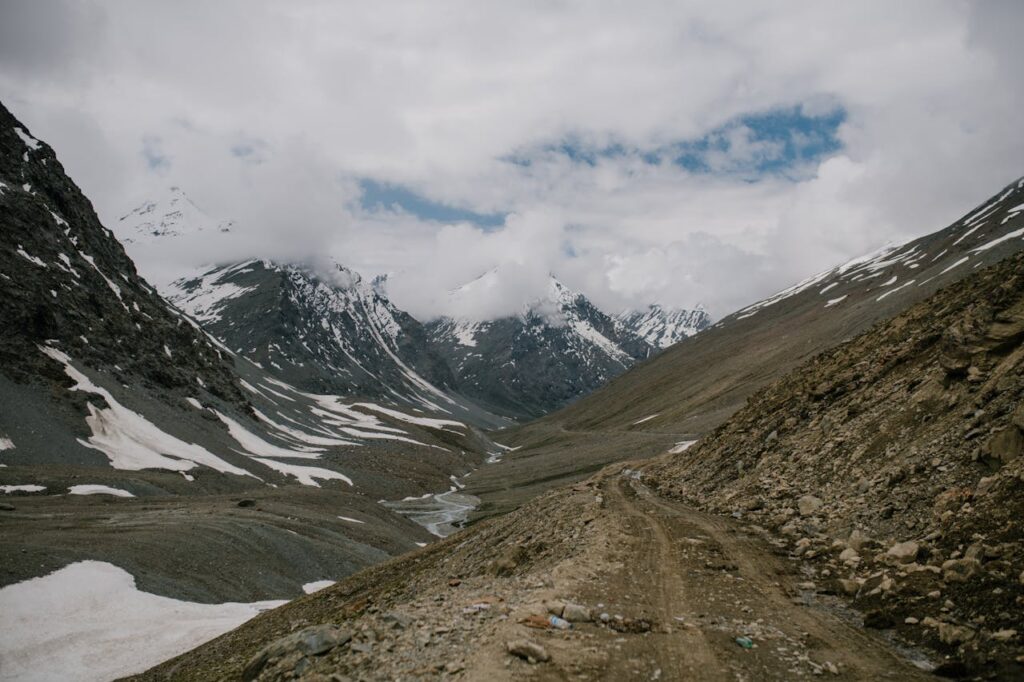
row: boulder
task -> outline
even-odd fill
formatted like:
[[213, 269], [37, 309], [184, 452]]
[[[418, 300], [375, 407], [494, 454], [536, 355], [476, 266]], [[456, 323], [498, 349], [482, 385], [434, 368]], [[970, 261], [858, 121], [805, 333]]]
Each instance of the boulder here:
[[250, 660], [243, 672], [243, 680], [255, 680], [271, 659], [292, 658], [300, 659], [307, 656], [318, 656], [349, 642], [352, 638], [351, 633], [339, 629], [333, 625], [325, 624], [307, 628], [280, 638], [265, 647]]
[[1004, 464], [1012, 461], [1024, 454], [1024, 436], [1017, 427], [1012, 425], [996, 432], [988, 441], [985, 449], [991, 460]]
[[570, 603], [565, 603], [563, 611], [562, 618], [572, 623], [580, 623], [589, 622], [593, 619], [590, 609], [581, 605]]
[[821, 509], [823, 505], [822, 500], [812, 495], [805, 495], [800, 497], [797, 504], [799, 512], [801, 516], [808, 516], [812, 515]]
[[944, 582], [965, 582], [981, 571], [981, 565], [978, 560], [971, 558], [956, 559], [948, 560], [942, 564], [943, 578]]
[[918, 543], [913, 541], [907, 541], [893, 545], [886, 553], [886, 557], [896, 560], [898, 563], [905, 564], [914, 563], [920, 550]]
[[940, 622], [938, 626], [938, 632], [940, 640], [945, 644], [955, 646], [969, 641], [974, 638], [975, 632], [970, 628], [949, 623]]
[[546, 662], [550, 660], [550, 656], [544, 648], [540, 644], [527, 640], [515, 640], [506, 643], [506, 648], [509, 653], [525, 660], [532, 664], [540, 662]]

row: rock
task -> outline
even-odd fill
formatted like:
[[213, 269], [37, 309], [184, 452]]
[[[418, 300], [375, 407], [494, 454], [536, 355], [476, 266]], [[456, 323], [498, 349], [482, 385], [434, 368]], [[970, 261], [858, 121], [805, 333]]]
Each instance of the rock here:
[[1014, 411], [1011, 417], [1011, 422], [1020, 429], [1024, 431], [1024, 403], [1021, 403]]
[[946, 560], [942, 565], [943, 577], [944, 582], [965, 582], [982, 570], [979, 560], [968, 558]]
[[243, 670], [243, 680], [255, 680], [268, 662], [272, 659], [283, 658], [291, 656], [297, 660], [307, 656], [318, 656], [349, 642], [352, 638], [351, 633], [338, 629], [333, 625], [325, 624], [304, 629], [276, 640], [257, 653], [249, 662]]
[[584, 606], [571, 603], [566, 603], [561, 617], [570, 622], [575, 623], [590, 622], [592, 618], [590, 609]]
[[865, 628], [882, 629], [891, 628], [895, 623], [891, 613], [881, 609], [874, 609], [864, 614], [863, 624]]
[[397, 612], [390, 612], [382, 615], [382, 620], [386, 623], [390, 623], [393, 629], [406, 629], [412, 624], [412, 618], [405, 614]]
[[841, 552], [839, 556], [839, 560], [845, 563], [850, 564], [856, 563], [861, 559], [858, 551], [851, 547], [848, 547]]
[[237, 506], [243, 508], [254, 507], [256, 503], [254, 499], [242, 499], [237, 502]]
[[743, 510], [749, 512], [758, 511], [764, 509], [764, 499], [758, 496], [754, 496], [743, 501], [742, 506]]
[[894, 544], [886, 553], [886, 557], [892, 558], [902, 564], [906, 564], [913, 563], [916, 559], [920, 549], [918, 543], [910, 541]]
[[546, 650], [540, 645], [534, 642], [527, 640], [515, 640], [506, 643], [506, 648], [509, 653], [525, 660], [532, 664], [549, 661], [550, 657]]
[[843, 593], [849, 596], [855, 596], [858, 592], [860, 588], [860, 584], [856, 580], [846, 579], [838, 579], [837, 582]]
[[491, 573], [497, 577], [504, 577], [510, 575], [527, 557], [527, 552], [525, 548], [519, 544], [507, 550], [499, 559], [498, 557], [490, 566]]
[[0, 511], [15, 511], [16, 507], [13, 505], [5, 503], [0, 503]]
[[1024, 454], [1024, 436], [1016, 426], [1010, 426], [995, 433], [988, 442], [985, 448], [991, 460], [1004, 464], [1012, 461]]
[[822, 500], [812, 495], [805, 495], [800, 497], [797, 504], [799, 512], [801, 516], [808, 516], [812, 515], [822, 508], [823, 504]]
[[562, 617], [563, 612], [566, 605], [564, 602], [559, 601], [555, 600], [555, 601], [548, 602], [548, 613], [555, 616]]
[[859, 529], [855, 529], [850, 534], [847, 545], [859, 553], [868, 539]]
[[975, 491], [977, 495], [985, 495], [990, 491], [997, 480], [998, 480], [996, 476], [991, 476], [989, 477], [984, 477], [980, 479], [976, 487]]
[[450, 578], [447, 583], [449, 587], [457, 587], [461, 585], [461, 579], [455, 578]]
[[991, 638], [997, 641], [1009, 641], [1017, 638], [1018, 631], [1014, 629], [1001, 629], [991, 634]]
[[938, 632], [940, 640], [945, 644], [954, 646], [969, 641], [974, 638], [975, 634], [973, 630], [964, 626], [960, 626], [949, 623], [940, 622], [938, 626]]

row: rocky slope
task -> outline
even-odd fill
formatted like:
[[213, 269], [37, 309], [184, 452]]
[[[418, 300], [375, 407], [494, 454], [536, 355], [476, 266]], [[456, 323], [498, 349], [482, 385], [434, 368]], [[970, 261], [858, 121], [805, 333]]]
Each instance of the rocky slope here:
[[514, 512], [482, 522], [429, 548], [356, 575], [337, 586], [263, 615], [226, 636], [150, 671], [139, 679], [568, 679], [792, 679], [822, 675], [858, 680], [926, 679], [926, 672], [980, 679], [1018, 679], [1024, 666], [1024, 547], [1021, 543], [1024, 517], [1024, 255], [1017, 255], [929, 298], [763, 388], [737, 414], [693, 447], [652, 460], [614, 465], [584, 482], [544, 494]]
[[470, 491], [485, 500], [481, 512], [509, 509], [526, 497], [560, 481], [573, 480], [623, 456], [624, 450], [648, 455], [679, 447], [723, 423], [751, 394], [817, 354], [920, 302], [942, 287], [959, 281], [979, 268], [996, 263], [1024, 248], [1024, 177], [1008, 185], [948, 227], [902, 245], [892, 246], [826, 271], [732, 315], [642, 363], [564, 409], [499, 436], [501, 440], [519, 448], [498, 465], [483, 472], [470, 484]]
[[299, 594], [304, 582], [338, 577], [430, 540], [426, 531], [375, 502], [447, 489], [452, 475], [465, 473], [496, 448], [462, 420], [392, 406], [366, 397], [302, 391], [237, 355], [164, 300], [139, 275], [118, 241], [98, 220], [89, 202], [64, 172], [53, 151], [0, 106], [0, 308], [5, 324], [0, 331], [0, 507], [0, 586], [24, 580], [84, 559], [110, 560], [135, 575], [141, 590], [203, 601], [250, 600]]
[[456, 380], [442, 358], [428, 346], [425, 329], [414, 318], [396, 308], [379, 290], [356, 273], [335, 263], [327, 273], [318, 273], [309, 268], [254, 260], [206, 269], [199, 276], [180, 279], [164, 290], [169, 299], [225, 344], [284, 381], [308, 391], [366, 398], [438, 414], [446, 414], [491, 428], [508, 422], [483, 410], [457, 394]]
[[[544, 297], [527, 304], [519, 315], [483, 322], [443, 318], [427, 325], [432, 345], [448, 362], [463, 393], [490, 409], [520, 418], [537, 417], [558, 408], [595, 389], [654, 351], [651, 345], [599, 310], [582, 295], [570, 290], [552, 275]], [[494, 276], [493, 270], [452, 293], [457, 297], [475, 288], [487, 288], [487, 278]]]
[[1005, 679], [1021, 674], [1024, 591], [1024, 342], [1024, 256], [1019, 255], [941, 292], [861, 337], [837, 347], [752, 396], [745, 408], [693, 447], [646, 470], [644, 478], [663, 493], [762, 525], [788, 538], [791, 551], [804, 558], [820, 590], [849, 594], [872, 627], [892, 628], [906, 641], [937, 649], [947, 656], [946, 672], [992, 673]]
[[623, 326], [655, 348], [664, 349], [700, 332], [712, 325], [712, 319], [705, 309], [699, 305], [692, 310], [682, 309], [667, 309], [653, 303], [644, 310], [633, 310], [625, 311], [616, 318]]

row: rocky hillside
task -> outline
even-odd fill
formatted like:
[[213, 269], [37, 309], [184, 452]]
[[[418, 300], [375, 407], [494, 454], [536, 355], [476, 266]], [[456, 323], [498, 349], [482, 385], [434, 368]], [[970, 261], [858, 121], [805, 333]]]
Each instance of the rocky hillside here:
[[[581, 294], [571, 291], [552, 275], [544, 297], [526, 304], [521, 314], [483, 322], [443, 318], [427, 325], [432, 345], [449, 363], [462, 392], [481, 404], [500, 413], [522, 418], [537, 417], [563, 406], [602, 385], [654, 351], [651, 345], [599, 310]], [[487, 288], [487, 278], [494, 276], [493, 270], [452, 293], [454, 297], [465, 295], [470, 289]]]
[[1024, 244], [1024, 177], [1003, 188], [948, 227], [902, 245], [888, 247], [823, 272], [729, 316], [635, 367], [564, 409], [499, 436], [501, 440], [519, 448], [499, 464], [476, 477], [469, 489], [484, 500], [482, 512], [512, 508], [526, 496], [560, 481], [573, 480], [621, 457], [624, 450], [648, 455], [679, 447], [720, 425], [744, 404], [749, 395], [825, 350], [918, 303], [942, 288], [1020, 251]]
[[355, 272], [336, 264], [325, 274], [300, 266], [282, 266], [258, 259], [209, 268], [197, 276], [180, 279], [164, 290], [169, 299], [230, 348], [253, 361], [279, 378], [306, 391], [361, 397], [457, 417], [484, 426], [506, 425], [507, 421], [485, 412], [457, 394], [456, 381], [444, 360], [428, 346], [425, 329], [408, 314], [398, 309], [377, 289]]
[[[180, 390], [187, 387], [198, 393], [207, 393], [242, 407], [245, 402], [225, 355], [162, 300], [137, 274], [134, 266], [112, 234], [99, 223], [90, 203], [64, 173], [52, 149], [32, 136], [6, 109], [0, 107], [0, 206], [3, 218], [3, 237], [0, 243], [0, 307], [5, 323], [0, 331], [0, 370], [7, 379], [21, 383], [47, 375], [56, 386], [67, 383], [60, 369], [39, 350], [44, 346], [58, 347], [87, 365], [113, 368], [125, 383], [143, 381], [160, 390]], [[166, 348], [177, 351], [176, 361], [168, 364]]]
[[644, 310], [629, 310], [618, 315], [616, 319], [631, 332], [644, 340], [653, 347], [663, 349], [700, 332], [712, 325], [712, 319], [705, 309], [699, 305], [692, 310], [682, 309], [667, 309], [653, 303]]
[[1022, 538], [1024, 471], [1024, 255], [1018, 255], [944, 290], [763, 388], [742, 410], [691, 448], [650, 460], [613, 465], [586, 481], [542, 495], [509, 514], [481, 522], [439, 544], [353, 576], [335, 587], [265, 614], [227, 635], [144, 674], [140, 679], [520, 679], [734, 679], [789, 680], [822, 675], [857, 680], [934, 678], [1019, 679], [1024, 663], [1024, 549]]
[[466, 473], [497, 448], [470, 425], [443, 413], [405, 409], [366, 396], [304, 391], [263, 370], [201, 330], [196, 322], [163, 300], [139, 275], [121, 245], [99, 221], [87, 199], [64, 172], [52, 150], [0, 106], [0, 307], [5, 323], [0, 332], [0, 546], [0, 586], [47, 574], [72, 562], [90, 559], [113, 563], [133, 574], [141, 590], [198, 601], [247, 601], [300, 594], [304, 583], [342, 576], [428, 541], [431, 534], [377, 502], [448, 489], [453, 475]]
[[941, 292], [873, 330], [824, 354], [752, 396], [745, 408], [693, 447], [646, 470], [645, 479], [663, 493], [721, 513], [731, 513], [780, 533], [793, 553], [806, 559], [807, 571], [821, 591], [850, 596], [870, 627], [893, 629], [904, 641], [938, 650], [948, 657], [942, 668], [948, 673], [991, 673], [1004, 680], [1021, 674], [1024, 625], [1024, 402], [1024, 256], [1019, 255]]

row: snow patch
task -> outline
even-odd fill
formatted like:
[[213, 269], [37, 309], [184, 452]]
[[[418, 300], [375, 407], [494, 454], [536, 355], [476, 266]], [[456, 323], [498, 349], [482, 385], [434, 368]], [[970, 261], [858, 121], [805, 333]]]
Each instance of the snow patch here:
[[139, 414], [123, 406], [105, 389], [98, 386], [71, 365], [69, 356], [56, 349], [44, 346], [42, 352], [63, 365], [65, 373], [77, 383], [71, 390], [87, 392], [102, 396], [109, 407], [101, 409], [88, 402], [90, 416], [85, 419], [93, 433], [88, 440], [78, 439], [81, 445], [104, 452], [114, 469], [137, 470], [152, 468], [184, 472], [202, 464], [223, 473], [252, 476], [249, 472], [230, 464], [198, 445], [183, 441], [165, 432]]
[[24, 485], [0, 485], [0, 492], [6, 493], [19, 492], [40, 492], [46, 490], [45, 486], [30, 484], [26, 484]]
[[131, 498], [136, 496], [127, 491], [103, 485], [93, 484], [81, 484], [69, 487], [69, 494], [74, 495], [83, 495], [104, 494], [120, 497]]
[[335, 584], [337, 582], [333, 580], [321, 580], [304, 584], [302, 588], [305, 594], [312, 594]]
[[115, 565], [97, 561], [82, 561], [65, 567], [51, 574], [0, 588], [0, 658], [3, 662], [1, 679], [34, 682], [69, 680], [102, 682], [138, 673], [237, 627], [262, 612], [286, 603], [278, 600], [249, 603], [199, 604], [150, 594], [137, 589], [133, 576]]

